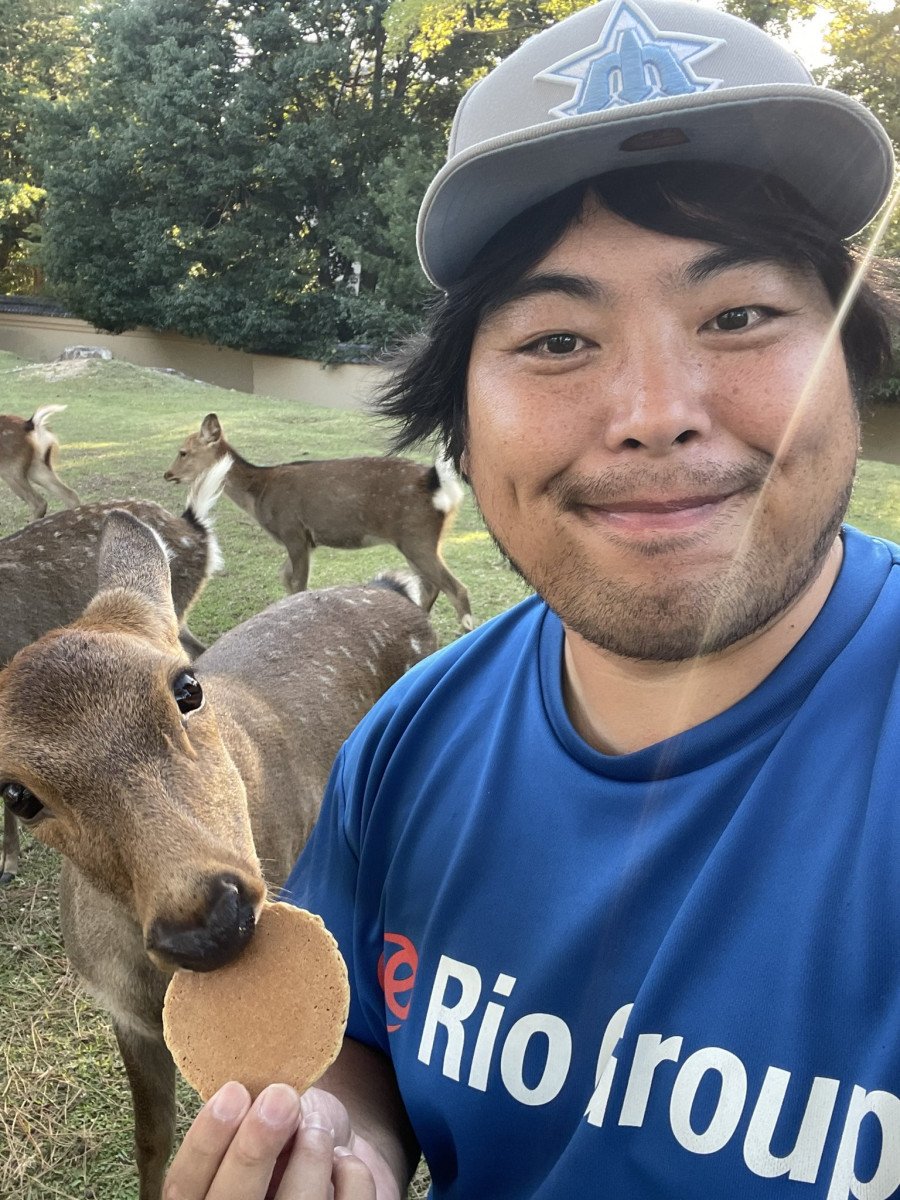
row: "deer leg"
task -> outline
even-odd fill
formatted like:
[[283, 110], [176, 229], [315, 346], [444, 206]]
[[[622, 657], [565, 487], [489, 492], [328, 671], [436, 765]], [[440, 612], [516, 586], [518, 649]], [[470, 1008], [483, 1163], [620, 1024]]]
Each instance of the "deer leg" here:
[[0, 465], [0, 478], [4, 479], [13, 492], [30, 507], [35, 520], [42, 518], [47, 512], [47, 501], [35, 491], [28, 480], [26, 471], [17, 464], [4, 467]]
[[311, 547], [308, 541], [295, 541], [283, 543], [288, 551], [289, 559], [284, 565], [281, 572], [281, 577], [286, 590], [290, 594], [306, 590], [309, 577], [310, 567]]
[[114, 1030], [131, 1088], [134, 1116], [135, 1150], [139, 1176], [139, 1200], [160, 1200], [165, 1169], [173, 1146], [175, 1129], [175, 1066], [170, 1054], [161, 1038], [146, 1037], [113, 1021]]
[[181, 624], [179, 632], [179, 641], [182, 647], [192, 660], [196, 658], [205, 651], [208, 647], [197, 638], [189, 629], [185, 624]]
[[0, 885], [8, 885], [18, 873], [20, 849], [20, 842], [18, 824], [15, 817], [8, 810], [4, 810], [4, 824], [2, 850], [0, 857]]
[[433, 593], [431, 603], [422, 603], [426, 610], [430, 608], [438, 592], [444, 592], [450, 599], [461, 625], [465, 631], [471, 630], [474, 626], [467, 588], [451, 572], [442, 558], [439, 547], [410, 546], [406, 544], [398, 544], [398, 548], [412, 568], [422, 577], [428, 590]]
[[61, 502], [71, 509], [81, 504], [78, 494], [61, 480], [49, 463], [36, 458], [28, 472], [29, 479], [52, 494]]

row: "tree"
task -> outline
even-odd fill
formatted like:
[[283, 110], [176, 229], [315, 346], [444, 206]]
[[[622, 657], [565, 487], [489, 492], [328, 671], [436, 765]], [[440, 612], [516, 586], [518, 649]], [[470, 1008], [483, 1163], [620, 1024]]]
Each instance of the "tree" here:
[[[826, 44], [831, 61], [816, 74], [822, 82], [861, 101], [879, 118], [892, 140], [896, 154], [900, 155], [900, 17], [900, 4], [895, 3], [892, 8], [881, 12], [863, 0], [840, 0], [826, 35]], [[880, 254], [900, 257], [900, 210], [896, 210], [880, 247]]]
[[[862, 101], [878, 116], [893, 141], [895, 153], [900, 154], [900, 56], [897, 49], [900, 44], [900, 4], [885, 11], [877, 10], [863, 0], [841, 0], [825, 37], [832, 61], [819, 74], [822, 81]], [[876, 277], [891, 300], [888, 310], [895, 346], [895, 364], [893, 372], [876, 389], [872, 399], [900, 403], [900, 305], [897, 300], [900, 287], [900, 210], [898, 205], [876, 252], [885, 258], [876, 272]], [[867, 241], [870, 234], [866, 231], [860, 240]]]
[[814, 0], [722, 0], [720, 7], [725, 11], [742, 18], [776, 36], [786, 36], [796, 21], [804, 21], [814, 16], [820, 7]]
[[327, 354], [337, 341], [385, 343], [418, 323], [428, 289], [416, 264], [413, 234], [417, 205], [444, 152], [447, 131], [460, 94], [478, 71], [547, 21], [550, 5], [512, 3], [504, 20], [473, 15], [451, 38], [423, 37], [419, 28], [389, 42], [387, 0], [197, 0], [106, 0], [91, 14], [92, 59], [84, 98], [46, 104], [31, 145], [44, 170], [49, 199], [42, 257], [54, 285], [73, 310], [105, 329], [124, 329], [139, 323], [204, 335], [229, 345], [281, 353]]
[[60, 0], [0, 0], [0, 290], [28, 287], [31, 281], [30, 254], [38, 235], [44, 192], [25, 150], [30, 102], [34, 96], [57, 96], [74, 88], [83, 65], [83, 50], [75, 20]]

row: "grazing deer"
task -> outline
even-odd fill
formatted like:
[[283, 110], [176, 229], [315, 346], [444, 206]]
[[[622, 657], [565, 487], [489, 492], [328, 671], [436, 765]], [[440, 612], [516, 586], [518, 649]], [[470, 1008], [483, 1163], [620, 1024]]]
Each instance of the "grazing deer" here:
[[430, 622], [403, 585], [332, 588], [286, 597], [227, 633], [191, 665], [180, 645], [165, 549], [153, 531], [126, 512], [110, 513], [99, 552], [99, 592], [79, 619], [20, 651], [0, 675], [0, 798], [43, 842], [64, 855], [60, 884], [61, 921], [68, 958], [109, 1013], [132, 1089], [141, 1200], [158, 1200], [175, 1127], [175, 1068], [162, 1038], [161, 1011], [167, 981], [176, 967], [207, 971], [226, 964], [244, 948], [268, 889], [281, 885], [310, 832], [337, 749], [378, 695], [436, 644]]
[[[151, 500], [126, 500], [80, 506], [36, 521], [0, 541], [0, 593], [2, 597], [2, 619], [0, 623], [0, 667], [7, 663], [19, 649], [80, 614], [95, 593], [97, 584], [97, 553], [105, 517], [112, 509], [127, 509], [157, 531], [171, 548], [172, 597], [177, 618], [183, 622], [211, 574], [221, 566], [221, 558], [209, 516], [222, 487], [223, 472], [219, 468], [190, 490], [185, 511], [179, 518]], [[8, 809], [4, 814], [3, 842], [0, 857], [0, 885], [9, 884], [18, 872], [20, 851], [19, 828]], [[193, 657], [205, 648], [183, 623], [179, 635], [184, 649]]]
[[30, 506], [34, 519], [41, 519], [47, 511], [47, 500], [35, 490], [35, 484], [49, 492], [69, 508], [73, 508], [81, 504], [78, 495], [60, 479], [54, 468], [53, 462], [59, 442], [46, 423], [52, 415], [65, 410], [66, 405], [51, 404], [39, 407], [29, 419], [10, 414], [0, 414], [0, 476], [18, 497]]
[[429, 610], [441, 590], [449, 597], [464, 630], [474, 627], [467, 589], [449, 570], [441, 554], [441, 540], [461, 502], [463, 491], [451, 467], [440, 459], [430, 468], [396, 456], [300, 461], [270, 466], [256, 466], [243, 459], [225, 439], [216, 414], [206, 415], [199, 432], [186, 438], [164, 477], [169, 482], [191, 483], [217, 462], [231, 459], [224, 486], [225, 494], [248, 513], [287, 550], [288, 558], [281, 575], [287, 592], [303, 591], [307, 586], [311, 553], [318, 545], [351, 550], [383, 543], [393, 544], [425, 583], [423, 603]]

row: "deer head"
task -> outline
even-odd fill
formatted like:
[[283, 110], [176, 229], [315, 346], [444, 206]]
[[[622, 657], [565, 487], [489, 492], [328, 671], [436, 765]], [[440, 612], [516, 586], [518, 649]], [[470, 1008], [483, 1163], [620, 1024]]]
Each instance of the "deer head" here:
[[20, 651], [0, 675], [0, 797], [42, 842], [64, 854], [91, 884], [123, 905], [140, 925], [148, 954], [159, 968], [214, 969], [236, 956], [251, 934], [266, 892], [252, 841], [244, 784], [220, 736], [213, 707], [180, 646], [165, 546], [152, 530], [124, 510], [113, 510], [105, 521], [98, 561], [99, 591], [80, 618]]
[[219, 461], [229, 451], [217, 415], [211, 412], [202, 421], [200, 431], [188, 436], [180, 447], [172, 464], [164, 474], [164, 480], [171, 482], [191, 484]]

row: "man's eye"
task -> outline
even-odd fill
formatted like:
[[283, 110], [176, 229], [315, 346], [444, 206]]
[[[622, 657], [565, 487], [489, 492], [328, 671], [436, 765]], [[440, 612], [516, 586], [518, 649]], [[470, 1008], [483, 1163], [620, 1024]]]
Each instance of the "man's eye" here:
[[571, 354], [585, 345], [584, 339], [573, 334], [567, 333], [558, 333], [539, 338], [527, 346], [526, 350], [546, 355], [563, 356]]
[[766, 317], [774, 314], [774, 310], [757, 306], [743, 306], [730, 309], [718, 314], [709, 324], [718, 331], [728, 332], [746, 329], [754, 326]]

